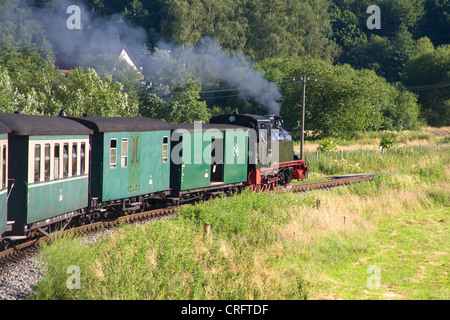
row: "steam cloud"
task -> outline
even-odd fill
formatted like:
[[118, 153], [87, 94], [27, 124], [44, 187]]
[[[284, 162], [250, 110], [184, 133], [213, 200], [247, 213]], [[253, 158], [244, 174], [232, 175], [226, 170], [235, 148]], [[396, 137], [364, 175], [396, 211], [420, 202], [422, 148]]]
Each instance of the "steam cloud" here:
[[159, 42], [157, 46], [160, 50], [155, 52], [152, 56], [152, 60], [159, 62], [147, 64], [145, 68], [145, 73], [159, 75], [164, 72], [168, 73], [180, 66], [187, 69], [199, 79], [204, 84], [216, 80], [220, 80], [229, 88], [235, 88], [240, 98], [245, 99], [251, 98], [258, 103], [265, 106], [271, 114], [279, 114], [280, 108], [278, 101], [281, 97], [276, 85], [264, 78], [262, 74], [251, 67], [252, 62], [241, 53], [232, 54], [223, 50], [216, 39], [205, 37], [203, 40], [194, 46], [177, 47], [171, 44], [164, 42]]
[[[44, 26], [46, 37], [53, 47], [54, 51], [58, 53], [74, 51], [83, 51], [89, 48], [98, 48], [105, 52], [115, 53], [119, 49], [126, 45], [137, 59], [141, 61], [145, 60], [144, 67], [144, 72], [150, 80], [164, 74], [172, 74], [173, 70], [180, 67], [187, 69], [199, 79], [202, 84], [219, 80], [223, 82], [229, 89], [235, 89], [239, 97], [243, 99], [251, 98], [256, 102], [266, 107], [270, 114], [279, 114], [280, 108], [278, 101], [281, 97], [276, 85], [268, 81], [262, 74], [251, 67], [252, 62], [241, 53], [232, 54], [223, 50], [217, 40], [207, 37], [194, 46], [188, 46], [178, 47], [170, 43], [162, 42], [157, 43], [157, 50], [149, 55], [146, 49], [147, 33], [143, 28], [128, 23], [122, 16], [118, 14], [107, 17], [96, 17], [84, 4], [76, 3], [81, 9], [81, 30], [68, 29], [66, 24], [70, 14], [66, 12], [67, 8], [75, 3], [63, 0], [58, 3], [57, 8], [41, 8], [29, 7], [31, 19], [38, 21]], [[10, 9], [7, 2], [0, 7], [0, 15], [5, 16]], [[20, 7], [26, 6], [24, 0]], [[28, 28], [33, 28], [33, 24], [29, 24]]]

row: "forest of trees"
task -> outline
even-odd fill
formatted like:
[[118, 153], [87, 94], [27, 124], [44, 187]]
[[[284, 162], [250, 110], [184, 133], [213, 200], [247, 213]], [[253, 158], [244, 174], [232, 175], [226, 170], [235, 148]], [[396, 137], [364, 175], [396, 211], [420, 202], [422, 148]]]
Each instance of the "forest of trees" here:
[[[19, 112], [33, 114], [58, 114], [62, 105], [70, 115], [115, 116], [142, 116], [162, 119], [175, 123], [185, 123], [197, 120], [207, 122], [210, 116], [234, 111], [264, 114], [280, 112], [288, 130], [298, 131], [303, 85], [299, 78], [318, 79], [307, 83], [306, 129], [329, 135], [350, 135], [359, 130], [392, 130], [415, 129], [421, 125], [450, 126], [450, 0], [130, 0], [87, 0], [83, 1], [39, 0], [0, 0], [0, 112]], [[64, 77], [54, 65], [60, 52], [93, 47], [108, 47], [114, 45], [127, 45], [143, 68], [143, 74], [138, 73], [123, 61], [118, 61], [113, 54], [81, 58], [77, 66]], [[65, 25], [70, 14], [65, 11], [73, 3], [81, 8], [81, 29], [70, 29]], [[366, 22], [371, 15], [366, 9], [375, 3], [380, 9], [381, 29], [369, 29]]]

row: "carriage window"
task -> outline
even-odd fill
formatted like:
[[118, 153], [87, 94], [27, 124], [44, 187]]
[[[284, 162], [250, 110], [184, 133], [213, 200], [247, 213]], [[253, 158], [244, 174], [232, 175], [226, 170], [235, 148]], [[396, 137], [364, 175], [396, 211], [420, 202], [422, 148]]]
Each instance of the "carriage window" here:
[[83, 143], [85, 142], [81, 143], [81, 152], [80, 156], [81, 160], [81, 175], [82, 175], [86, 173], [85, 166], [85, 143]]
[[59, 144], [55, 144], [54, 151], [54, 179], [59, 179], [60, 167], [60, 146]]
[[46, 181], [50, 180], [50, 152], [51, 148], [50, 144], [45, 144], [44, 165], [44, 181]]
[[2, 188], [4, 188], [6, 187], [7, 179], [6, 180], [7, 176], [6, 171], [7, 171], [6, 162], [6, 146], [3, 146], [2, 155], [2, 174], [3, 172], [2, 179]]
[[77, 143], [73, 143], [72, 148], [72, 176], [76, 176], [77, 174]]
[[168, 137], [166, 136], [163, 137], [162, 155], [162, 161], [163, 163], [167, 163], [168, 159]]
[[69, 144], [67, 143], [65, 143], [63, 147], [63, 176], [64, 178], [68, 177], [69, 169]]
[[267, 126], [265, 124], [261, 124], [259, 130], [259, 135], [260, 133], [259, 139], [260, 137], [259, 142], [262, 143], [267, 143], [268, 139], [267, 140], [268, 131]]
[[128, 163], [128, 139], [124, 138], [121, 143], [121, 167], [123, 168], [127, 167]]
[[40, 180], [40, 171], [41, 153], [41, 146], [39, 145], [35, 145], [34, 156], [34, 182], [39, 182]]
[[110, 168], [116, 168], [117, 158], [117, 140], [115, 139], [111, 139], [110, 144]]

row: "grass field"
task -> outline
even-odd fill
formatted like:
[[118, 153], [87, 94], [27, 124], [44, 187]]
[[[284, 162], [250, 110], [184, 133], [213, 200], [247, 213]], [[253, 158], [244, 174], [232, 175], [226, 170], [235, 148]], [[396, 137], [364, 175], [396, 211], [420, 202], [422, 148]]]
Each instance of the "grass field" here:
[[[396, 147], [402, 147], [406, 148], [410, 147], [418, 147], [421, 145], [435, 145], [438, 143], [450, 143], [450, 127], [432, 128], [434, 127], [424, 127], [417, 131], [402, 131], [398, 132], [394, 131], [389, 131], [389, 133], [393, 133], [396, 137], [397, 144]], [[336, 150], [351, 151], [369, 150], [380, 151], [380, 144], [381, 138], [388, 132], [378, 131], [376, 132], [368, 132], [358, 133], [353, 139], [348, 140], [337, 138], [332, 139], [336, 146]], [[304, 148], [305, 152], [316, 152], [322, 140], [311, 139], [313, 140], [306, 140]], [[299, 154], [300, 146], [299, 141], [294, 146], [294, 150]]]
[[[357, 154], [348, 158], [346, 165], [336, 164], [330, 169], [335, 159], [319, 158], [316, 163], [308, 162], [312, 178], [319, 179], [329, 174], [351, 173], [348, 169], [358, 167], [363, 171], [378, 173], [374, 181], [328, 191], [319, 190], [306, 193], [279, 192], [254, 194], [248, 191], [236, 196], [184, 207], [175, 218], [133, 227], [123, 225], [111, 235], [91, 245], [78, 238], [61, 238], [40, 250], [47, 270], [46, 276], [39, 284], [34, 299], [450, 299], [449, 267], [450, 161], [450, 147], [438, 151], [408, 152], [372, 156]], [[80, 289], [69, 290], [67, 267], [76, 265], [80, 271]], [[211, 233], [205, 237], [203, 230], [205, 222], [211, 224]]]

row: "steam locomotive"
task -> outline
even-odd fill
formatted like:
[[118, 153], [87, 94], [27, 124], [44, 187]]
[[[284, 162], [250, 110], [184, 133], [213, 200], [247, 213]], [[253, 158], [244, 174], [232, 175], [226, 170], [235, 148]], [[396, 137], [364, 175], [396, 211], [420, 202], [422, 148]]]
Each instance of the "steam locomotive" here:
[[303, 161], [294, 156], [292, 136], [282, 128], [282, 119], [278, 116], [264, 116], [234, 113], [211, 118], [209, 124], [196, 123], [187, 125], [172, 124], [159, 120], [147, 118], [41, 116], [18, 114], [0, 114], [0, 243], [3, 248], [12, 242], [36, 236], [40, 234], [49, 235], [54, 231], [111, 217], [166, 206], [238, 192], [248, 186], [256, 192], [288, 185], [294, 179], [301, 179], [307, 176], [307, 167]]

